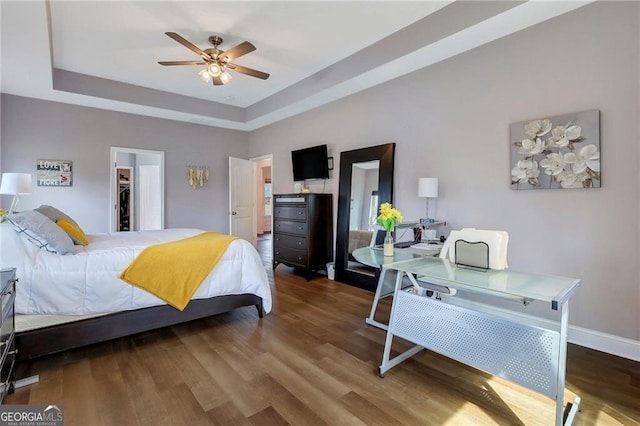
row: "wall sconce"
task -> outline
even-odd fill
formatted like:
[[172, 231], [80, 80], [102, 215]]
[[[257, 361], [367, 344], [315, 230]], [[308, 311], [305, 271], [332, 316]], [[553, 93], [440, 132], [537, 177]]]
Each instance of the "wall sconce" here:
[[196, 189], [203, 186], [205, 182], [207, 182], [209, 175], [209, 171], [208, 166], [193, 166], [189, 165], [191, 166], [187, 166], [187, 170], [186, 175], [189, 183], [192, 188]]

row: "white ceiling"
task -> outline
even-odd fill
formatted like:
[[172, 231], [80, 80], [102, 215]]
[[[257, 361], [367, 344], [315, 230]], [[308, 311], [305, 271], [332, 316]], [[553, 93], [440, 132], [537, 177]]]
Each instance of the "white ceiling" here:
[[[252, 130], [408, 73], [584, 5], [589, 1], [555, 2], [529, 2], [341, 1], [235, 2], [173, 1], [3, 1], [1, 5], [1, 91], [5, 93], [221, 127]], [[165, 35], [167, 31], [176, 32], [202, 49], [209, 47], [207, 38], [214, 34], [223, 37], [222, 49], [226, 50], [246, 40], [254, 44], [258, 50], [236, 59], [235, 63], [270, 73], [268, 81], [234, 73], [230, 84], [219, 86], [204, 83], [196, 74], [203, 66], [160, 67], [158, 60], [199, 60], [197, 55]]]

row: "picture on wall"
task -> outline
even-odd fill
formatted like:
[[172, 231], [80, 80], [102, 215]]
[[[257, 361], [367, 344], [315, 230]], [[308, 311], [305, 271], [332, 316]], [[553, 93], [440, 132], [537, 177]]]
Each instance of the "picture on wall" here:
[[72, 186], [72, 161], [64, 160], [57, 160], [39, 159], [37, 162], [37, 186], [61, 186], [68, 187]]
[[600, 128], [599, 109], [546, 118], [530, 120], [511, 124], [510, 128], [511, 146], [511, 188], [516, 189], [558, 189], [581, 188], [599, 188], [601, 184], [600, 155]]

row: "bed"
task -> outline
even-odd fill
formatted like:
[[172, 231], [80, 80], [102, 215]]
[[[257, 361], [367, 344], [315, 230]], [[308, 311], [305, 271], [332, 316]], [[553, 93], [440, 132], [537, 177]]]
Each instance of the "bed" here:
[[17, 285], [15, 306], [18, 359], [27, 359], [226, 312], [242, 306], [256, 306], [260, 318], [271, 310], [272, 299], [266, 272], [254, 247], [247, 241], [238, 239], [231, 242], [217, 264], [201, 284], [183, 311], [176, 309], [154, 295], [120, 280], [119, 275], [143, 249], [151, 245], [190, 237], [205, 232], [197, 229], [170, 229], [158, 231], [127, 232], [87, 235], [88, 246], [76, 245], [72, 254], [62, 255], [38, 247], [16, 232], [11, 224], [6, 221], [0, 224], [2, 267], [15, 267], [19, 281]]

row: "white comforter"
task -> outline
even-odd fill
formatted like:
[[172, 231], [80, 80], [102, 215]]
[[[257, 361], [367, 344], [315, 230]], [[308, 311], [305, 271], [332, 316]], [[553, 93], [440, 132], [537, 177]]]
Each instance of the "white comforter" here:
[[[118, 278], [121, 273], [141, 250], [150, 245], [192, 236], [204, 231], [193, 229], [170, 229], [158, 231], [125, 232], [89, 235], [89, 246], [76, 246], [76, 254], [62, 256], [40, 249], [17, 234], [7, 222], [0, 224], [2, 258], [0, 262], [1, 267], [16, 267], [18, 279], [15, 309], [17, 314], [49, 314], [80, 315], [115, 312], [165, 304], [161, 299]], [[266, 274], [260, 258], [253, 246], [245, 240], [236, 240], [231, 243], [223, 256], [196, 292], [193, 299], [207, 298], [220, 295], [251, 293], [261, 297], [266, 314], [271, 310], [272, 302], [270, 289]]]

